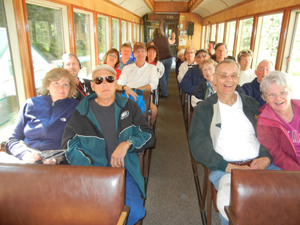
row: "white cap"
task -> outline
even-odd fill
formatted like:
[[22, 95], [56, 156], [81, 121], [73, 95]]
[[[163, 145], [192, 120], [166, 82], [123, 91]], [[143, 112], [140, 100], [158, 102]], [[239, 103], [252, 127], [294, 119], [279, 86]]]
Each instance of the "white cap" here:
[[116, 71], [111, 67], [105, 64], [101, 65], [98, 65], [92, 72], [93, 75], [96, 71], [101, 70], [105, 70], [109, 71], [114, 74], [115, 77], [116, 75]]

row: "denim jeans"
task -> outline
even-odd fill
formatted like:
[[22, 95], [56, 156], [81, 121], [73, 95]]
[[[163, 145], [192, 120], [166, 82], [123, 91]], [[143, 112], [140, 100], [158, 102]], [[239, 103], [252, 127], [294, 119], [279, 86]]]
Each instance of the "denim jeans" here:
[[171, 57], [172, 58], [167, 58], [159, 61], [164, 65], [165, 69], [165, 71], [163, 75], [159, 80], [159, 82], [161, 90], [161, 95], [163, 96], [167, 96], [168, 94], [167, 89], [169, 77], [170, 72], [172, 64], [173, 58]]
[[[225, 175], [230, 174], [228, 173], [223, 171], [217, 170], [216, 171], [212, 171], [209, 177], [210, 180], [213, 184], [216, 190], [219, 191], [219, 185], [221, 178]], [[229, 223], [229, 221], [222, 216], [221, 213], [219, 213], [220, 219], [221, 217], [222, 225], [228, 225]], [[272, 163], [271, 163], [267, 169], [268, 170], [281, 170], [280, 168], [276, 166]], [[218, 210], [221, 211], [221, 209]], [[229, 198], [228, 201], [229, 203]]]

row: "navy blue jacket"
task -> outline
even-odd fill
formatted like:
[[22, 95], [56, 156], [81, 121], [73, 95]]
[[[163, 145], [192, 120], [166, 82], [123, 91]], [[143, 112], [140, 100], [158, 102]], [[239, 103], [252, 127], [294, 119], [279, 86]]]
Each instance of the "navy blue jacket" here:
[[56, 150], [61, 149], [61, 142], [64, 129], [78, 103], [76, 100], [68, 98], [62, 100], [58, 100], [53, 103], [50, 95], [44, 95], [27, 99], [23, 107], [19, 112], [18, 116], [15, 123], [15, 127], [11, 137], [9, 138], [8, 147], [11, 153], [15, 156], [21, 159], [23, 153], [29, 150], [26, 144], [41, 151], [46, 150]]
[[204, 78], [202, 73], [198, 65], [193, 65], [193, 67], [188, 69], [188, 70], [184, 76], [180, 84], [180, 87], [184, 93], [191, 95], [198, 86], [202, 81]]
[[262, 98], [262, 93], [260, 91], [260, 84], [257, 80], [257, 78], [255, 78], [252, 82], [244, 84], [242, 87], [247, 95], [257, 100], [260, 105], [260, 107], [264, 105], [266, 103]]

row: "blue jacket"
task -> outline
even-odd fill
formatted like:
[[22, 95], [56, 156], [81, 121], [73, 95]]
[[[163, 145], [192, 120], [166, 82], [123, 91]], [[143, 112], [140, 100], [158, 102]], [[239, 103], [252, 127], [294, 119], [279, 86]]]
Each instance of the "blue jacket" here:
[[242, 87], [247, 95], [257, 100], [260, 105], [260, 107], [264, 105], [266, 103], [262, 98], [262, 93], [260, 91], [260, 84], [257, 80], [257, 78], [255, 78], [252, 82], [244, 84]]
[[68, 98], [62, 100], [58, 100], [54, 103], [53, 103], [50, 95], [44, 95], [27, 99], [23, 107], [19, 112], [18, 116], [15, 123], [15, 127], [11, 137], [9, 138], [8, 147], [11, 153], [15, 156], [21, 159], [23, 153], [29, 150], [26, 144], [41, 151], [46, 150], [56, 150], [61, 149], [61, 142], [64, 129], [78, 103], [76, 100]]
[[[96, 98], [96, 94], [92, 94], [82, 100], [74, 112], [64, 131], [62, 146], [63, 148], [67, 148], [66, 157], [67, 161], [72, 165], [95, 166], [107, 167], [108, 161], [106, 153], [106, 141], [103, 136], [101, 128], [95, 116], [88, 103], [89, 99]], [[124, 159], [126, 169], [130, 173], [137, 183], [145, 198], [144, 179], [140, 171], [140, 166], [138, 152], [142, 152], [145, 148], [152, 147], [155, 139], [152, 128], [148, 124], [138, 105], [130, 99], [123, 97], [116, 93], [115, 103], [115, 118], [116, 128], [119, 138], [119, 143], [120, 143], [129, 139], [133, 142], [133, 146], [128, 151]]]
[[191, 95], [198, 86], [202, 81], [204, 78], [202, 73], [198, 65], [194, 65], [193, 67], [188, 69], [188, 70], [184, 76], [180, 84], [180, 87], [184, 93]]

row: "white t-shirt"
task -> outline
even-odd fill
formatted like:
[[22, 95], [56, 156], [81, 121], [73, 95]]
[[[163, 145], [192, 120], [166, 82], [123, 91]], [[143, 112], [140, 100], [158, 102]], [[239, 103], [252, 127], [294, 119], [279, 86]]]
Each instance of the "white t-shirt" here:
[[256, 78], [255, 72], [254, 70], [249, 68], [248, 70], [244, 71], [240, 71], [239, 84], [241, 86], [246, 83], [252, 82], [254, 78]]
[[151, 88], [151, 91], [156, 89], [158, 85], [158, 79], [157, 70], [156, 66], [149, 64], [146, 61], [145, 63], [141, 68], [137, 67], [135, 63], [131, 64], [128, 65], [124, 67], [118, 81], [119, 86], [120, 85], [125, 85], [131, 88], [137, 88], [145, 85], [150, 84]]
[[238, 96], [236, 102], [231, 106], [224, 104], [219, 101], [219, 105], [221, 114], [221, 131], [216, 144], [216, 152], [222, 155], [225, 160], [229, 162], [238, 161], [244, 161], [252, 159], [258, 157], [259, 153], [260, 144], [257, 139], [255, 133], [253, 126], [249, 120], [246, 116], [243, 111], [243, 107], [241, 99], [238, 93], [236, 92], [234, 93]]

